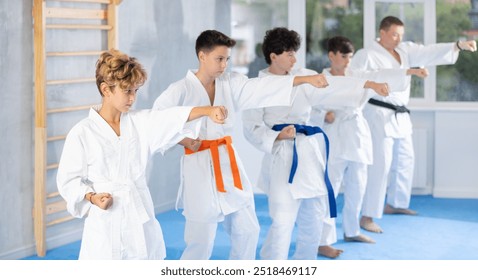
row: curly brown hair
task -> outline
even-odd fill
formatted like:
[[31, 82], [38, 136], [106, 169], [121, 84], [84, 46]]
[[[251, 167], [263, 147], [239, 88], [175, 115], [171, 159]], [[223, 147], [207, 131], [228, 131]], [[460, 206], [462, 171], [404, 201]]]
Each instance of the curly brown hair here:
[[100, 88], [101, 83], [106, 82], [111, 88], [118, 84], [121, 89], [127, 89], [133, 87], [138, 88], [146, 82], [147, 78], [147, 73], [143, 67], [136, 58], [127, 55], [118, 50], [113, 49], [103, 52], [100, 56], [96, 64], [96, 84], [101, 95], [104, 96]]

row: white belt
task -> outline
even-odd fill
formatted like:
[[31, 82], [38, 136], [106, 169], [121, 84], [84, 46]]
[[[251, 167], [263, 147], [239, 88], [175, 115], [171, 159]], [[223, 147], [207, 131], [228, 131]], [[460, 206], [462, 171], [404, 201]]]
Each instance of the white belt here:
[[[135, 231], [134, 236], [138, 237], [137, 243], [139, 252], [139, 257], [143, 259], [147, 259], [147, 251], [143, 224], [149, 221], [150, 218], [145, 208], [138, 190], [138, 185], [132, 181], [125, 181], [121, 182], [94, 183], [95, 191], [99, 193], [103, 192], [110, 193], [113, 198], [113, 204], [111, 208], [122, 207], [123, 211], [116, 209], [112, 213], [112, 250], [112, 259], [121, 259], [121, 223], [126, 218], [131, 226], [129, 229]], [[143, 187], [147, 187], [145, 183]], [[127, 213], [126, 217], [123, 213]]]

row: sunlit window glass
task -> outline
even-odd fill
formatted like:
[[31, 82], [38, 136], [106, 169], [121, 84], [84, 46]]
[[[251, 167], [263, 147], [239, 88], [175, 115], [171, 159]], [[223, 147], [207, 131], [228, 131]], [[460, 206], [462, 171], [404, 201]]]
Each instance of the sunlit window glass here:
[[[478, 101], [478, 79], [477, 54], [469, 52], [461, 52], [455, 65], [437, 67], [437, 101], [456, 102], [473, 102]], [[451, 42], [459, 40], [476, 40], [478, 37], [478, 0], [439, 0], [436, 2], [437, 18], [437, 42]]]
[[321, 72], [325, 68], [329, 66], [329, 62], [326, 49], [326, 43], [328, 38], [339, 35], [347, 37], [352, 41], [356, 50], [363, 47], [363, 0], [330, 0], [326, 1], [308, 0], [306, 2], [306, 67]]
[[288, 0], [233, 0], [232, 3], [231, 15], [232, 19], [231, 24], [231, 35], [237, 42], [236, 46], [233, 48], [231, 56], [231, 66], [234, 71], [244, 74], [250, 77], [257, 77], [259, 71], [267, 67], [262, 51], [261, 45], [266, 31], [275, 27], [287, 27], [288, 23]]

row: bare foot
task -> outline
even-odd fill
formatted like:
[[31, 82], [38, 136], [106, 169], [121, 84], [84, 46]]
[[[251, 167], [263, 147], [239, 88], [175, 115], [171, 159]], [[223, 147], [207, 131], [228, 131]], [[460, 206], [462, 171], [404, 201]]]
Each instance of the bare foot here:
[[359, 234], [359, 235], [351, 237], [348, 237], [344, 235], [344, 241], [349, 242], [358, 242], [371, 243], [375, 243], [375, 241], [371, 238], [365, 235]]
[[362, 216], [360, 222], [360, 227], [365, 230], [376, 233], [383, 233], [383, 230], [375, 223], [374, 223], [372, 218], [370, 217]]
[[337, 258], [343, 251], [344, 250], [336, 249], [334, 247], [326, 245], [327, 246], [319, 246], [318, 250], [318, 254], [324, 256], [328, 258]]
[[387, 203], [384, 210], [384, 214], [397, 214], [412, 215], [416, 215], [419, 214], [415, 211], [410, 209], [402, 208], [395, 208], [388, 204]]

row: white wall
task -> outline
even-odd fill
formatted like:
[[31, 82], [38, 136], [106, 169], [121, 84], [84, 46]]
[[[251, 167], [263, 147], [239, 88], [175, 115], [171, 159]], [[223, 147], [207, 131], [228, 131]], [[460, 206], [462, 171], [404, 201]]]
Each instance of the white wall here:
[[[426, 131], [426, 139], [419, 145], [415, 145], [416, 163], [419, 167], [416, 171], [413, 190], [415, 194], [431, 194], [436, 197], [459, 198], [478, 198], [478, 158], [478, 123], [474, 120], [478, 119], [478, 109], [438, 108], [434, 109], [426, 108], [411, 108], [411, 115], [414, 126], [414, 136], [415, 144], [420, 141], [417, 136], [417, 131]], [[423, 154], [425, 149], [425, 158], [418, 156]]]
[[478, 109], [470, 110], [456, 110], [444, 109], [435, 111], [435, 121], [436, 127], [435, 140], [434, 187], [433, 192], [434, 196], [439, 197], [472, 198], [478, 198], [478, 121]]
[[12, 253], [28, 244], [32, 244], [33, 232], [32, 217], [31, 213], [33, 204], [33, 79], [32, 23], [31, 12], [31, 1], [24, 0], [22, 1], [0, 1], [0, 97], [2, 104], [0, 111], [0, 204], [2, 208], [0, 212], [0, 260], [4, 254]]

